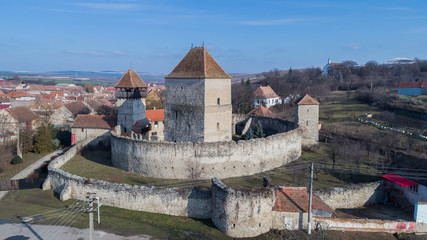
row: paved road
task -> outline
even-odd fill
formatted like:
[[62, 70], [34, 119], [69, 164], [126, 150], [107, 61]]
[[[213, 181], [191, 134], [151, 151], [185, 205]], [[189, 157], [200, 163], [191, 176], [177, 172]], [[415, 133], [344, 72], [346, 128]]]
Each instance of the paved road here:
[[[13, 180], [23, 179], [27, 177], [33, 172], [37, 169], [41, 167], [45, 162], [50, 160], [51, 157], [55, 155], [60, 155], [58, 154], [62, 153], [62, 150], [57, 150], [47, 155], [33, 163], [13, 177], [10, 179]], [[6, 195], [8, 191], [0, 191], [0, 200]]]
[[[32, 239], [41, 240], [39, 239], [48, 240], [52, 239], [71, 240], [80, 240], [89, 239], [89, 229], [79, 229], [75, 228], [58, 226], [42, 225], [18, 224], [0, 224], [0, 239], [11, 240], [27, 240]], [[133, 236], [126, 237], [112, 234], [101, 231], [94, 231], [94, 239], [111, 240], [138, 240], [136, 239], [147, 240], [151, 238], [145, 235]]]

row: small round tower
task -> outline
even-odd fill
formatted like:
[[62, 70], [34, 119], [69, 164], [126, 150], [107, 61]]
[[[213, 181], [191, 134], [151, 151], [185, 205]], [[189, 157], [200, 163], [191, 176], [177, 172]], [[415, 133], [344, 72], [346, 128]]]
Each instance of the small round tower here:
[[117, 99], [118, 112], [117, 123], [121, 128], [121, 132], [128, 134], [132, 131], [136, 123], [143, 130], [146, 126], [140, 126], [137, 123], [146, 122], [146, 116], [145, 111], [146, 109], [145, 98], [147, 94], [147, 85], [139, 76], [133, 69], [129, 69], [115, 86], [116, 90], [115, 94]]

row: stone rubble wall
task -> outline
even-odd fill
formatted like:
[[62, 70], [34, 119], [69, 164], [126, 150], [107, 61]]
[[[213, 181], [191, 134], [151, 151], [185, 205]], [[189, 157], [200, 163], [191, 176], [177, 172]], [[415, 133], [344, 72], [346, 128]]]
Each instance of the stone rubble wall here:
[[334, 209], [341, 208], [354, 208], [364, 206], [381, 202], [385, 199], [385, 194], [384, 187], [382, 182], [371, 182], [373, 183], [353, 184], [343, 187], [332, 187], [316, 191], [315, 194], [321, 198], [324, 202]]
[[274, 189], [269, 187], [252, 190], [237, 190], [228, 187], [215, 177], [212, 181], [212, 197], [213, 201], [212, 214], [212, 220], [217, 228], [229, 236], [234, 237], [253, 237], [268, 232], [272, 227], [272, 209], [274, 205], [275, 198]]
[[187, 179], [190, 175], [189, 166], [200, 172], [200, 179], [209, 179], [215, 177], [224, 178], [251, 175], [276, 168], [295, 160], [301, 155], [301, 136], [298, 128], [290, 131], [277, 134], [262, 138], [247, 140], [219, 142], [206, 142], [202, 143], [184, 142], [162, 142], [141, 140], [137, 138], [132, 138], [120, 136], [112, 132], [111, 144], [112, 162], [113, 166], [128, 171], [151, 177], [171, 179]]
[[101, 198], [101, 202], [105, 205], [132, 210], [151, 212], [180, 216], [184, 216], [205, 219], [209, 219], [211, 215], [212, 198], [211, 191], [206, 190], [168, 188], [162, 188], [122, 184], [116, 184], [98, 180], [90, 179], [88, 184], [88, 179], [74, 175], [59, 169], [63, 165], [82, 149], [85, 145], [89, 144], [93, 140], [88, 139], [78, 143], [64, 154], [58, 157], [51, 162], [48, 167], [49, 175], [43, 185], [43, 189], [50, 189], [60, 194], [60, 200], [66, 200], [72, 198], [84, 201], [87, 192], [94, 192]]

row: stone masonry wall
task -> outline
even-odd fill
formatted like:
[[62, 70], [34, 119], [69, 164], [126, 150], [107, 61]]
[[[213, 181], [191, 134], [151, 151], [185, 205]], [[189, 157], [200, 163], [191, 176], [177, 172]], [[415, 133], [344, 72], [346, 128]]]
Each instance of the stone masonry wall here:
[[295, 118], [295, 124], [302, 129], [303, 133], [302, 134], [303, 141], [302, 142], [303, 145], [310, 145], [317, 144], [318, 140], [318, 129], [319, 109], [319, 105], [298, 105], [296, 109]]
[[60, 194], [61, 200], [66, 200], [70, 198], [85, 200], [86, 192], [94, 192], [101, 198], [101, 202], [106, 205], [132, 210], [152, 212], [180, 216], [185, 216], [203, 219], [208, 219], [211, 215], [212, 198], [211, 191], [206, 190], [168, 188], [161, 188], [122, 184], [116, 184], [98, 180], [91, 179], [89, 184], [86, 183], [87, 179], [79, 176], [73, 175], [64, 171], [59, 168], [69, 160], [81, 149], [92, 141], [88, 139], [78, 143], [64, 154], [58, 157], [49, 164], [48, 169], [49, 173], [48, 177], [43, 185], [43, 189], [51, 189]]
[[268, 137], [249, 140], [208, 143], [210, 142], [201, 143], [181, 142], [177, 143], [171, 142], [163, 142], [145, 141], [120, 136], [112, 132], [111, 145], [112, 161], [112, 165], [121, 169], [152, 177], [174, 179], [186, 179], [190, 174], [189, 166], [196, 168], [201, 174], [201, 179], [209, 179], [214, 177], [223, 178], [250, 175], [272, 169], [281, 166], [298, 158], [301, 153], [301, 136], [297, 129], [288, 132], [272, 135]]
[[166, 141], [174, 142], [175, 141], [193, 141], [191, 142], [204, 141], [204, 110], [205, 100], [204, 98], [205, 92], [203, 79], [166, 79], [165, 84], [166, 87], [165, 92], [166, 99], [165, 100], [165, 123], [164, 136]]
[[384, 188], [382, 182], [374, 182], [372, 183], [358, 184], [354, 184], [343, 187], [332, 187], [316, 191], [315, 194], [321, 198], [324, 202], [334, 209], [341, 208], [351, 208], [360, 207], [372, 203], [376, 203], [384, 201], [385, 195]]
[[226, 234], [232, 237], [253, 237], [269, 231], [272, 226], [272, 209], [274, 205], [274, 189], [270, 188], [263, 188], [249, 191], [237, 190], [229, 188], [218, 179], [214, 178], [212, 181], [212, 200], [213, 198], [212, 220], [216, 227]]

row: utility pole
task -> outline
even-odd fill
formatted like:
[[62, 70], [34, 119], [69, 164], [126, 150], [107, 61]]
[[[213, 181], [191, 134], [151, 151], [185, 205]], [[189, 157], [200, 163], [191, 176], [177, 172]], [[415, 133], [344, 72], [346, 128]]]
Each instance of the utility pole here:
[[310, 169], [310, 178], [309, 195], [309, 204], [308, 219], [307, 232], [310, 236], [311, 232], [311, 221], [312, 223], [311, 218], [312, 208], [312, 192], [313, 174], [313, 170], [314, 166], [312, 162], [311, 164]]
[[89, 207], [89, 240], [93, 240], [94, 239], [93, 236], [94, 229], [93, 218], [93, 202], [94, 202], [96, 198], [92, 196], [96, 194], [97, 193], [93, 193], [87, 192], [87, 194], [86, 198], [88, 199]]

